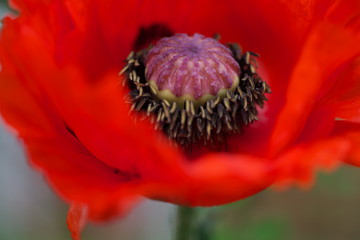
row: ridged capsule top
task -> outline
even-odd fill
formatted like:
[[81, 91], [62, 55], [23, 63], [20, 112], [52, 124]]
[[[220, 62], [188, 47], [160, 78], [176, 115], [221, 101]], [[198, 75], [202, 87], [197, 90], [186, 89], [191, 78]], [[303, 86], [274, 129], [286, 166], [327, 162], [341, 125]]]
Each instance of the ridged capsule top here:
[[173, 36], [161, 39], [148, 53], [145, 59], [146, 71], [146, 78], [150, 83], [153, 93], [164, 99], [177, 102], [181, 104], [186, 100], [191, 100], [200, 104], [212, 98], [225, 95], [226, 91], [236, 88], [239, 82], [240, 67], [233, 57], [231, 51], [225, 46], [215, 39], [211, 38], [207, 38], [199, 34], [195, 34], [191, 37], [186, 34], [177, 34]]

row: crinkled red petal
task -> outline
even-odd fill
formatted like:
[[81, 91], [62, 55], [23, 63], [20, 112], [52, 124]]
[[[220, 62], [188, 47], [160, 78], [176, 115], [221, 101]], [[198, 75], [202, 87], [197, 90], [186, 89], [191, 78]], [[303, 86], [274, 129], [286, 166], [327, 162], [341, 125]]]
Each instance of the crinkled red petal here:
[[[24, 141], [33, 164], [44, 173], [60, 195], [69, 201], [75, 200], [85, 203], [89, 206], [89, 218], [95, 220], [105, 219], [126, 212], [130, 203], [136, 203], [137, 193], [133, 193], [136, 186], [131, 182], [131, 189], [127, 186], [129, 182], [127, 177], [120, 174], [115, 174], [114, 169], [95, 158], [76, 138], [67, 128], [63, 118], [59, 115], [46, 92], [41, 85], [40, 78], [48, 76], [37, 72], [48, 68], [50, 64], [40, 55], [36, 57], [28, 54], [26, 47], [39, 46], [33, 37], [33, 32], [25, 27], [18, 29], [14, 22], [8, 20], [5, 24], [8, 28], [2, 33], [8, 37], [2, 39], [1, 46], [11, 46], [13, 48], [1, 47], [1, 57], [3, 69], [1, 75], [1, 92], [0, 97], [2, 115], [7, 122], [17, 130], [18, 134]], [[18, 30], [28, 37], [21, 40]], [[21, 46], [23, 40], [27, 43]]]
[[360, 40], [359, 27], [360, 3], [356, 1], [336, 1], [325, 13], [326, 20], [316, 25], [310, 33], [304, 45], [302, 52], [290, 79], [289, 87], [287, 91], [285, 107], [280, 112], [275, 129], [272, 134], [269, 150], [272, 155], [277, 158], [276, 162], [280, 164], [279, 168], [283, 170], [280, 179], [295, 179], [299, 182], [308, 184], [313, 176], [314, 167], [331, 168], [341, 160], [348, 161], [348, 157], [358, 143], [355, 139], [350, 138], [347, 134], [333, 136], [332, 133], [339, 123], [335, 120], [347, 120], [357, 121], [359, 114], [358, 108], [359, 96], [359, 62], [360, 48], [358, 44]]
[[120, 204], [121, 202], [126, 203], [131, 197], [131, 202], [136, 202], [136, 196], [133, 189], [137, 186], [131, 183], [131, 188], [129, 188], [127, 179], [114, 173], [114, 169], [106, 165], [92, 156], [83, 146], [66, 128], [63, 121], [58, 114], [53, 111], [47, 97], [44, 95], [35, 97], [36, 93], [29, 91], [29, 87], [19, 80], [23, 78], [13, 72], [3, 71], [1, 74], [1, 92], [0, 96], [1, 104], [1, 111], [4, 118], [13, 127], [17, 130], [18, 134], [23, 140], [27, 148], [27, 152], [33, 165], [45, 174], [47, 178], [61, 196], [68, 201], [76, 200], [85, 204], [89, 207], [89, 219], [98, 220], [111, 217], [118, 214], [124, 213], [128, 210], [129, 204]]
[[345, 121], [341, 120], [342, 121], [337, 121], [331, 135], [337, 137], [341, 136], [346, 139], [349, 143], [349, 150], [346, 157], [343, 158], [346, 162], [360, 167], [360, 125], [358, 122], [354, 123], [354, 122]]
[[[352, 64], [360, 52], [360, 48], [358, 43], [360, 40], [360, 34], [344, 29], [337, 25], [326, 23], [322, 23], [314, 28], [310, 34], [304, 46], [303, 51], [293, 72], [292, 75], [286, 97], [286, 104], [282, 110], [277, 121], [276, 127], [272, 135], [272, 140], [270, 145], [271, 151], [275, 154], [294, 142], [301, 134], [309, 119], [309, 115], [318, 110], [329, 107], [325, 105], [321, 106], [320, 102], [321, 98], [326, 96], [330, 86], [338, 80], [342, 70], [345, 69]], [[333, 120], [336, 116], [335, 111], [329, 115], [329, 120]], [[321, 128], [324, 126], [320, 125], [317, 127]]]

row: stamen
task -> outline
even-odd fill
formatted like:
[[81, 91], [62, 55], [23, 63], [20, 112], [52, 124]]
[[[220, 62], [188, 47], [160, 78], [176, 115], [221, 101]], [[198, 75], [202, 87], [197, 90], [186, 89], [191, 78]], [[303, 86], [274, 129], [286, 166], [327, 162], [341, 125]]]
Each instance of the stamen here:
[[[145, 117], [149, 118], [155, 129], [162, 130], [168, 137], [181, 146], [189, 148], [193, 145], [206, 146], [215, 146], [224, 142], [227, 136], [241, 131], [243, 127], [258, 119], [257, 105], [262, 108], [266, 100], [265, 93], [270, 93], [270, 87], [259, 76], [256, 72], [257, 65], [256, 58], [260, 56], [252, 52], [243, 53], [239, 45], [232, 43], [223, 46], [215, 39], [206, 38], [197, 34], [192, 37], [182, 34], [170, 38], [171, 42], [181, 45], [181, 41], [188, 41], [185, 45], [191, 49], [184, 49], [184, 44], [178, 49], [174, 49], [176, 44], [169, 44], [168, 38], [161, 39], [159, 45], [166, 43], [166, 47], [151, 47], [138, 52], [131, 52], [126, 61], [126, 65], [119, 73], [126, 75], [125, 82], [130, 89], [129, 100], [132, 105], [130, 110], [140, 113]], [[200, 66], [196, 63], [196, 59], [203, 63], [205, 62], [198, 53], [207, 54], [215, 49], [217, 44], [221, 45], [220, 49], [224, 49], [224, 53], [218, 51], [216, 56], [220, 56], [215, 60], [222, 69], [221, 75], [218, 68], [212, 64], [208, 66]], [[183, 73], [179, 73], [179, 66], [194, 68], [195, 64], [197, 68], [193, 71], [197, 73], [190, 77]], [[191, 87], [191, 79], [197, 83], [199, 79], [205, 83], [214, 86], [211, 88], [207, 87], [199, 88], [194, 83]], [[166, 56], [170, 56], [172, 64], [177, 62], [177, 68], [172, 65], [167, 66]], [[189, 58], [191, 54], [191, 64], [185, 63], [185, 58]], [[188, 43], [194, 41], [199, 44], [191, 47]], [[209, 71], [217, 73], [210, 77]], [[213, 80], [214, 76], [222, 78]], [[190, 50], [184, 55], [180, 54]], [[184, 82], [188, 83], [184, 88]], [[230, 56], [230, 61], [226, 54]], [[225, 62], [220, 61], [225, 58]], [[172, 50], [166, 53], [168, 49]]]

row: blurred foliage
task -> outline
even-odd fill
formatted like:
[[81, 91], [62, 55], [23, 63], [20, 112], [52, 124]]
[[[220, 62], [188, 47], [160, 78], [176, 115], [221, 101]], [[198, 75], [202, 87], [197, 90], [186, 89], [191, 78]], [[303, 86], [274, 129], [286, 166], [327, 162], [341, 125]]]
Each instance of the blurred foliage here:
[[2, 7], [7, 7], [8, 0], [0, 0], [0, 5], [2, 5]]

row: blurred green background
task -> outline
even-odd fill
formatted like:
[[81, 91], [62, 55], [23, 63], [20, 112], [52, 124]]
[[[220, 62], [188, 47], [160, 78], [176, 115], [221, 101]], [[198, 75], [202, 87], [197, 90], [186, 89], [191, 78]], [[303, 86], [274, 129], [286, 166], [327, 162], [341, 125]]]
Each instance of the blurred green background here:
[[[283, 192], [277, 192], [270, 189], [248, 199], [225, 206], [203, 209], [201, 217], [205, 219], [212, 236], [212, 240], [323, 240], [360, 240], [360, 169], [345, 166], [330, 174], [319, 174], [315, 185], [310, 191], [302, 191], [294, 189]], [[47, 185], [41, 176], [28, 166], [21, 143], [5, 130], [3, 122], [0, 122], [0, 157], [1, 161], [0, 176], [0, 240], [66, 240], [70, 238], [65, 222], [67, 210], [67, 205], [60, 200]], [[173, 238], [176, 211], [176, 207], [170, 204], [146, 200], [126, 217], [110, 223], [99, 225], [88, 225], [83, 233], [83, 240], [169, 240]], [[0, 0], [0, 13], [2, 17], [7, 11], [4, 0]]]

